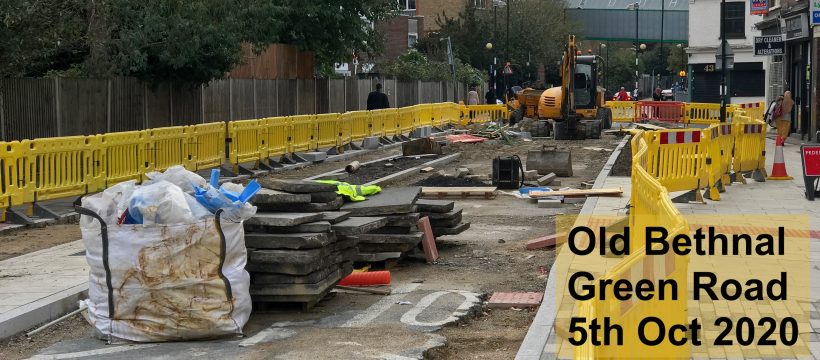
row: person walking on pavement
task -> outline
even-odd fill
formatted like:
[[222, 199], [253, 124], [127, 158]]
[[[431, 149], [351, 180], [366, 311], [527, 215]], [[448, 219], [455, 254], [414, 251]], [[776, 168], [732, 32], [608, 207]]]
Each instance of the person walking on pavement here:
[[488, 104], [495, 105], [497, 102], [494, 88], [491, 85], [485, 95], [485, 99], [487, 105]]
[[469, 93], [468, 91], [467, 100], [467, 105], [478, 105], [479, 103], [479, 97], [475, 87], [471, 87]]
[[791, 91], [785, 91], [783, 98], [779, 105], [775, 108], [773, 117], [775, 120], [775, 124], [777, 131], [777, 135], [785, 139], [788, 137], [791, 125], [791, 112], [795, 103], [792, 97]]
[[381, 92], [383, 86], [379, 83], [376, 83], [376, 90], [369, 93], [367, 100], [367, 110], [373, 110], [389, 108], [390, 107], [389, 102], [387, 95]]
[[616, 95], [616, 100], [619, 101], [630, 101], [630, 97], [629, 93], [625, 90], [625, 87], [620, 87], [620, 88], [619, 92]]
[[662, 92], [661, 88], [659, 87], [658, 87], [654, 90], [653, 97], [653, 101], [663, 101]]

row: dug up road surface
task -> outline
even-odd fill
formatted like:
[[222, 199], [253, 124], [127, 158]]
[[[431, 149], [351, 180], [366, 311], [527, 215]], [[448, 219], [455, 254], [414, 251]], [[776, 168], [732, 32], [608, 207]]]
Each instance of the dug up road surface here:
[[[490, 310], [481, 304], [495, 291], [543, 292], [548, 272], [554, 260], [553, 249], [525, 250], [526, 240], [553, 233], [556, 215], [578, 213], [580, 206], [568, 204], [555, 209], [539, 209], [533, 202], [501, 194], [494, 199], [456, 199], [456, 207], [463, 209], [464, 220], [472, 223], [469, 230], [457, 236], [440, 237], [437, 241], [440, 259], [436, 264], [429, 265], [418, 259], [406, 259], [392, 269], [394, 295], [387, 296], [359, 294], [345, 291], [333, 292], [313, 309], [305, 312], [292, 308], [254, 312], [244, 331], [247, 337], [209, 341], [165, 344], [107, 345], [93, 337], [93, 329], [78, 315], [30, 339], [19, 336], [0, 343], [0, 359], [39, 358], [83, 358], [132, 359], [149, 357], [178, 358], [304, 359], [414, 359], [513, 359], [535, 314], [535, 309]], [[602, 139], [579, 141], [536, 140], [507, 145], [502, 143], [448, 144], [444, 153], [462, 153], [459, 159], [440, 168], [447, 174], [454, 174], [459, 167], [469, 167], [473, 174], [488, 175], [492, 170], [492, 159], [498, 156], [519, 155], [524, 163], [528, 151], [540, 149], [542, 145], [556, 145], [572, 150], [574, 177], [560, 178], [563, 187], [578, 187], [583, 181], [593, 181], [621, 138], [605, 134]], [[1, 254], [10, 257], [78, 239], [79, 233], [77, 224], [26, 230], [0, 236], [0, 243], [5, 250], [14, 245], [14, 250]], [[346, 163], [323, 163], [277, 175], [290, 178], [303, 178], [342, 168]], [[401, 153], [399, 147], [371, 152], [356, 159], [363, 162]], [[435, 173], [415, 175], [384, 186], [413, 185]]]

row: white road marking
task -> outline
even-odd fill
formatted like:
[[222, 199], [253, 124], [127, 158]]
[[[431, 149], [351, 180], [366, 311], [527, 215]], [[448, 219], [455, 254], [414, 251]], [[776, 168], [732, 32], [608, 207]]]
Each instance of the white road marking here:
[[159, 344], [147, 344], [143, 345], [132, 345], [108, 347], [99, 349], [76, 352], [59, 354], [54, 354], [36, 355], [28, 359], [30, 360], [47, 360], [70, 359], [111, 354], [124, 352], [139, 349], [145, 349], [157, 346]]
[[417, 283], [411, 283], [398, 286], [392, 290], [391, 295], [386, 296], [340, 326], [343, 327], [362, 327], [367, 325], [393, 305], [407, 294], [413, 291], [421, 285]]
[[314, 324], [316, 322], [311, 320], [312, 321], [294, 322], [289, 321], [283, 322], [278, 322], [239, 343], [239, 347], [245, 347], [254, 346], [264, 341], [277, 340], [285, 339], [298, 333], [294, 330], [286, 328], [290, 326], [305, 326]]
[[[408, 311], [401, 317], [400, 321], [408, 325], [415, 326], [420, 326], [431, 327], [442, 326], [450, 322], [457, 321], [459, 316], [464, 316], [471, 307], [480, 302], [477, 294], [471, 292], [460, 290], [453, 290], [449, 291], [438, 291], [427, 295], [418, 302], [413, 308]], [[437, 300], [441, 296], [450, 293], [456, 293], [462, 295], [465, 299], [455, 310], [450, 316], [440, 321], [432, 322], [421, 322], [417, 320], [417, 316], [425, 310]]]

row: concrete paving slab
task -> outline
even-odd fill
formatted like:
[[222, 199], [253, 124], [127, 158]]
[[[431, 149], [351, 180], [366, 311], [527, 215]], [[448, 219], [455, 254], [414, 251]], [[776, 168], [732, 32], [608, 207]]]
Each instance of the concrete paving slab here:
[[415, 225], [421, 216], [419, 213], [409, 213], [405, 214], [391, 215], [384, 216], [388, 219], [387, 226], [403, 226], [407, 227]]
[[435, 227], [443, 228], [448, 227], [454, 227], [461, 223], [462, 219], [462, 215], [459, 213], [456, 217], [449, 219], [444, 219], [432, 220], [430, 221], [432, 226]]
[[257, 180], [262, 187], [269, 189], [283, 191], [293, 193], [303, 193], [326, 192], [335, 192], [337, 187], [331, 184], [325, 184], [313, 181], [302, 180], [280, 179], [269, 177], [264, 177]]
[[303, 153], [297, 153], [298, 156], [304, 159], [309, 162], [321, 162], [327, 160], [328, 156], [326, 152], [305, 152]]
[[318, 213], [301, 213], [295, 212], [291, 213], [283, 212], [260, 212], [253, 217], [245, 221], [245, 224], [254, 226], [283, 227], [294, 226], [306, 223], [317, 221], [322, 218], [322, 214]]
[[297, 194], [263, 188], [259, 190], [255, 196], [250, 200], [254, 205], [267, 204], [283, 204], [306, 203], [311, 202], [311, 194]]
[[543, 298], [544, 294], [540, 292], [496, 292], [491, 295], [487, 305], [490, 308], [503, 309], [515, 307], [520, 308], [534, 307], [539, 306]]
[[257, 204], [257, 207], [262, 211], [292, 211], [308, 213], [309, 212], [319, 212], [339, 210], [344, 203], [343, 197], [337, 197], [330, 202], [322, 203], [311, 202], [305, 203], [294, 203], [288, 204], [284, 203], [264, 204]]
[[387, 226], [371, 231], [371, 233], [384, 234], [408, 234], [417, 231], [417, 227], [415, 225], [411, 226]]
[[273, 284], [293, 284], [316, 283], [329, 276], [332, 272], [340, 270], [342, 266], [341, 264], [334, 264], [302, 276], [293, 275], [257, 272], [253, 274], [251, 282], [258, 285]]
[[331, 229], [339, 235], [358, 235], [384, 227], [387, 223], [388, 219], [385, 217], [353, 217], [335, 224], [331, 225]]
[[312, 233], [331, 232], [331, 223], [326, 221], [316, 221], [293, 226], [270, 227], [266, 226], [250, 225], [246, 222], [244, 226], [245, 230], [251, 232], [257, 232], [261, 233], [272, 232], [285, 234], [290, 233]]
[[321, 221], [326, 221], [332, 224], [336, 224], [337, 223], [345, 220], [351, 217], [351, 215], [349, 212], [341, 211], [329, 211], [327, 212], [322, 212], [322, 216]]
[[341, 196], [334, 191], [329, 191], [327, 192], [315, 192], [309, 194], [310, 198], [310, 202], [315, 203], [322, 203], [331, 202], [335, 200]]
[[424, 213], [446, 213], [452, 211], [454, 208], [454, 201], [442, 200], [422, 199], [418, 199], [415, 203], [419, 212]]
[[416, 245], [420, 243], [423, 235], [421, 231], [408, 234], [377, 234], [371, 233], [358, 235], [354, 237], [359, 241], [358, 245], [367, 244], [409, 244]]
[[441, 220], [449, 220], [457, 218], [461, 219], [462, 213], [462, 209], [456, 209], [458, 210], [453, 210], [446, 212], [441, 213], [437, 212], [422, 212], [422, 216], [427, 217], [432, 221]]
[[301, 283], [299, 284], [270, 284], [260, 285], [252, 284], [250, 288], [250, 293], [252, 297], [257, 295], [266, 296], [275, 296], [288, 295], [293, 296], [318, 295], [326, 292], [328, 288], [332, 287], [341, 280], [341, 270], [337, 269], [329, 274], [328, 276], [316, 283], [310, 284]]
[[380, 193], [369, 197], [366, 201], [346, 203], [342, 208], [343, 211], [348, 211], [355, 216], [368, 216], [398, 214], [413, 212], [414, 205], [419, 196], [421, 191], [421, 187], [398, 187], [385, 189]]
[[335, 235], [331, 233], [300, 233], [282, 234], [260, 233], [251, 233], [245, 233], [245, 245], [247, 248], [260, 249], [313, 249], [323, 247], [335, 241], [336, 239]]
[[433, 227], [433, 232], [436, 237], [447, 235], [457, 235], [469, 229], [471, 223], [467, 222], [465, 223], [461, 223], [454, 227], [449, 228], [445, 228]]
[[370, 253], [364, 253], [360, 252], [355, 256], [355, 261], [360, 262], [376, 262], [399, 258], [402, 256], [402, 252], [392, 252]]

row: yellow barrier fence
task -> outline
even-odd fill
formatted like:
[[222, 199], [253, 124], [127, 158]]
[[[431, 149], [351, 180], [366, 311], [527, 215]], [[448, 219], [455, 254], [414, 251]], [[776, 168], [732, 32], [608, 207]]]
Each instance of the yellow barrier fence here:
[[[431, 114], [431, 109], [425, 105], [415, 105], [410, 107], [400, 108], [397, 111], [397, 126], [399, 133], [394, 135], [407, 134], [411, 132], [419, 126], [430, 125], [432, 122], [430, 118]], [[420, 123], [421, 119], [430, 119], [425, 123]]]
[[146, 130], [147, 136], [147, 144], [145, 150], [149, 171], [163, 171], [172, 166], [177, 165], [182, 165], [191, 168], [188, 164], [188, 153], [187, 149], [188, 141], [184, 127], [179, 126], [177, 127], [171, 127], [152, 129]]
[[[94, 161], [95, 169], [100, 172], [105, 182], [100, 186], [96, 186], [100, 190], [123, 181], [134, 180], [141, 181], [149, 166], [146, 156], [147, 136], [146, 131], [131, 131], [99, 135], [100, 145], [95, 151]], [[225, 139], [221, 139], [223, 148]]]
[[83, 195], [91, 191], [96, 191], [93, 184], [100, 182], [93, 177], [93, 152], [99, 145], [99, 138], [95, 136], [71, 136], [73, 137], [51, 138], [20, 141], [22, 156], [17, 159], [17, 167], [20, 172], [20, 180], [23, 185], [21, 189], [23, 193], [21, 199], [14, 203], [29, 203], [66, 197]]
[[376, 110], [371, 113], [371, 117], [374, 128], [381, 128], [382, 136], [389, 137], [397, 136], [400, 134], [399, 109], [379, 109], [381, 110]]
[[225, 162], [226, 123], [222, 122], [212, 123], [195, 125], [186, 127], [185, 131], [189, 138], [188, 151], [189, 149], [189, 170], [196, 171], [210, 168], [219, 167]]
[[315, 125], [316, 123], [316, 140], [314, 148], [334, 148], [341, 145], [340, 141], [341, 135], [339, 120], [341, 115], [337, 113], [332, 113], [330, 114], [324, 114], [316, 115]]
[[714, 124], [720, 122], [720, 104], [708, 103], [686, 103], [685, 108], [685, 122], [688, 124]]
[[365, 138], [371, 136], [370, 111], [354, 111], [342, 114], [343, 123], [345, 127], [350, 129], [345, 131], [349, 131], [350, 137], [350, 141], [361, 141]]
[[709, 200], [720, 201], [720, 194], [723, 190], [723, 186], [730, 185], [729, 177], [729, 173], [731, 169], [734, 150], [734, 139], [732, 131], [732, 124], [726, 123], [719, 123], [711, 126], [703, 131], [703, 135], [708, 139], [707, 144], [708, 147], [707, 164], [709, 175]]
[[753, 102], [747, 103], [734, 104], [736, 108], [743, 110], [751, 119], [758, 120], [764, 120], [765, 110], [766, 112], [766, 106], [765, 102]]
[[[763, 121], [753, 120], [744, 115], [735, 115], [736, 122], [733, 123], [735, 150], [733, 161], [733, 170], [738, 174], [750, 171], [759, 172], [764, 179], [766, 177], [765, 162], [765, 153], [766, 125]], [[745, 182], [743, 176], [738, 175], [737, 179], [742, 182]]]
[[299, 115], [290, 117], [290, 127], [289, 152], [301, 152], [316, 149], [314, 136], [315, 128], [315, 115]]
[[446, 106], [443, 106], [442, 115], [442, 121], [444, 125], [457, 124], [461, 122], [462, 111], [460, 105], [453, 103], [446, 103]]
[[[419, 105], [412, 106], [414, 114], [415, 119], [414, 124], [417, 124], [417, 126], [434, 126], [434, 114], [437, 104], [417, 104]], [[406, 131], [409, 132], [413, 130], [412, 127]], [[404, 125], [402, 130], [404, 131]]]
[[13, 204], [20, 204], [22, 193], [18, 187], [23, 182], [19, 177], [19, 173], [17, 169], [17, 160], [22, 157], [22, 152], [21, 144], [16, 141], [11, 142], [0, 142], [0, 171], [0, 221], [6, 221], [6, 209]]
[[252, 163], [256, 166], [265, 152], [265, 143], [263, 135], [262, 126], [263, 121], [259, 120], [245, 120], [241, 121], [233, 121], [228, 124], [229, 152], [230, 163], [234, 166], [234, 172], [238, 171], [239, 164], [248, 163]]
[[483, 123], [491, 121], [495, 121], [508, 118], [508, 113], [505, 105], [471, 105], [463, 107], [462, 111], [462, 124], [473, 123]]
[[289, 150], [290, 129], [291, 129], [289, 117], [272, 117], [261, 120], [262, 132], [265, 144], [264, 160], [287, 154]]
[[681, 130], [665, 130], [646, 133], [649, 149], [647, 153], [646, 171], [653, 176], [669, 191], [697, 190], [696, 197], [698, 201], [702, 201], [699, 189], [707, 186], [708, 171], [706, 163], [708, 140], [702, 138], [700, 129], [683, 129]]
[[612, 115], [612, 121], [615, 122], [627, 123], [635, 121], [636, 117], [636, 102], [630, 101], [606, 101], [606, 106], [611, 109]]

